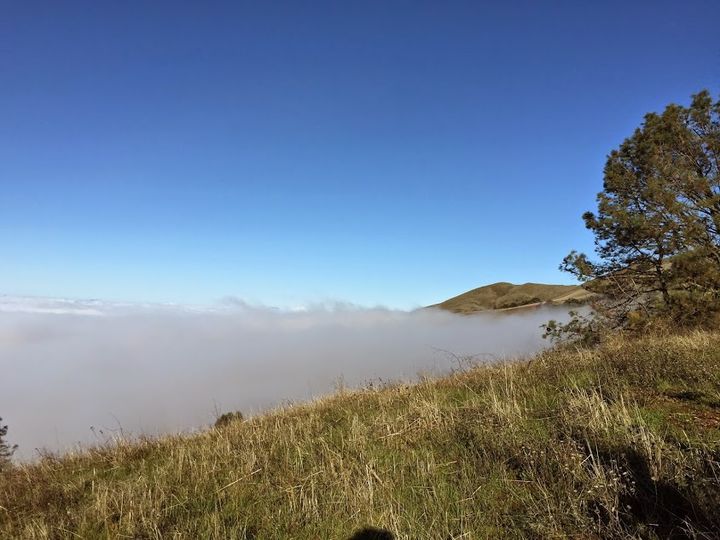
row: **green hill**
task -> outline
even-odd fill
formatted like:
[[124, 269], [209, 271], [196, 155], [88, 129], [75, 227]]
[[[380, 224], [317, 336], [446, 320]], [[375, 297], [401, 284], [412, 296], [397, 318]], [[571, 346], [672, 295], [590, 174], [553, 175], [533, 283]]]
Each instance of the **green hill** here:
[[584, 303], [594, 296], [580, 286], [574, 285], [554, 285], [531, 283], [517, 285], [505, 282], [497, 283], [477, 288], [431, 306], [462, 314], [468, 314], [481, 311], [510, 309], [546, 303], [559, 304]]
[[344, 539], [366, 524], [389, 529], [398, 540], [431, 540], [457, 538], [712, 538], [720, 528], [720, 465], [720, 333], [695, 333], [683, 336], [646, 338], [629, 342], [618, 337], [596, 349], [551, 350], [526, 361], [495, 364], [412, 385], [402, 384], [342, 393], [308, 404], [287, 408], [192, 435], [123, 442], [62, 457], [47, 456], [35, 464], [18, 466], [0, 475], [0, 538], [137, 538]]

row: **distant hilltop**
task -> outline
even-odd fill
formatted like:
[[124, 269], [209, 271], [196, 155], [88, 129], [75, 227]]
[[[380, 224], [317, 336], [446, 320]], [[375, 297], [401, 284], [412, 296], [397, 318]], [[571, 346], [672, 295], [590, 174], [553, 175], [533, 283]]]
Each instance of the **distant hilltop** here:
[[482, 311], [495, 310], [506, 310], [530, 307], [547, 303], [555, 305], [572, 304], [582, 304], [587, 302], [595, 295], [578, 285], [560, 285], [529, 283], [518, 285], [506, 282], [499, 282], [471, 290], [437, 304], [427, 307], [438, 308], [461, 314], [469, 314]]

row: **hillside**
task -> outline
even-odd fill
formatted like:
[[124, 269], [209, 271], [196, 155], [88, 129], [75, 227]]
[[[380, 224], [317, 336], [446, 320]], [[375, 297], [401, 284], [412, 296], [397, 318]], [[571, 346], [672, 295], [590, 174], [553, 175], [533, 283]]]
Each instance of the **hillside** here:
[[647, 338], [635, 341], [615, 340], [593, 350], [551, 350], [532, 359], [477, 368], [440, 379], [348, 392], [192, 435], [124, 442], [63, 457], [46, 457], [36, 464], [15, 467], [0, 477], [0, 538], [147, 538], [344, 539], [366, 524], [386, 528], [398, 539], [499, 538], [713, 537], [720, 528], [720, 464], [720, 333], [695, 333], [684, 336]]
[[510, 309], [543, 303], [563, 304], [584, 303], [591, 298], [593, 294], [576, 285], [554, 285], [531, 283], [517, 285], [505, 282], [501, 282], [474, 289], [429, 307], [435, 307], [462, 314], [468, 314], [481, 311], [493, 310]]

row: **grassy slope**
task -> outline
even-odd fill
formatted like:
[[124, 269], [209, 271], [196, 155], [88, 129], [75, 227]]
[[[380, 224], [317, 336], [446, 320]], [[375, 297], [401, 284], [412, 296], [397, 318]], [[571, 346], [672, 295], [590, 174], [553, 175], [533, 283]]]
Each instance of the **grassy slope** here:
[[432, 307], [437, 307], [457, 313], [465, 314], [488, 310], [513, 308], [541, 302], [547, 302], [562, 304], [575, 302], [579, 303], [587, 300], [593, 295], [579, 286], [571, 285], [553, 285], [530, 283], [519, 285], [503, 282], [480, 287], [451, 298]]
[[127, 443], [16, 468], [0, 479], [0, 538], [78, 537], [187, 538], [346, 538], [355, 529], [367, 523], [388, 528], [400, 539], [515, 537], [663, 537], [690, 529], [700, 533], [720, 530], [720, 482], [720, 334], [695, 333], [684, 337], [649, 338], [633, 342], [615, 341], [595, 350], [547, 352], [529, 361], [483, 367], [438, 380], [346, 393], [191, 436]]

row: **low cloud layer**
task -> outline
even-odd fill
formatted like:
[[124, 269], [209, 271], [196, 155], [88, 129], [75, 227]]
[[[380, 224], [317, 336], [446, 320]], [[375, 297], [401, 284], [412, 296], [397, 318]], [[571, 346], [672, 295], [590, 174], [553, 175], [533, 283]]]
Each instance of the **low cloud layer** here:
[[420, 372], [442, 373], [456, 365], [456, 357], [474, 357], [479, 362], [531, 353], [544, 346], [539, 325], [551, 318], [566, 318], [566, 309], [546, 307], [513, 314], [485, 314], [463, 317], [432, 310], [405, 312], [380, 309], [361, 309], [345, 305], [316, 307], [308, 310], [289, 312], [253, 307], [230, 300], [215, 309], [195, 309], [177, 306], [146, 306], [0, 297], [0, 367], [4, 384], [0, 399], [0, 415], [10, 428], [7, 440], [20, 445], [20, 458], [31, 459], [39, 448], [63, 451], [78, 443], [88, 444], [122, 431], [131, 434], [156, 434], [193, 429], [213, 422], [217, 412], [236, 410], [249, 414], [289, 401], [304, 400], [333, 391], [339, 380], [351, 387], [373, 380], [415, 379]]

